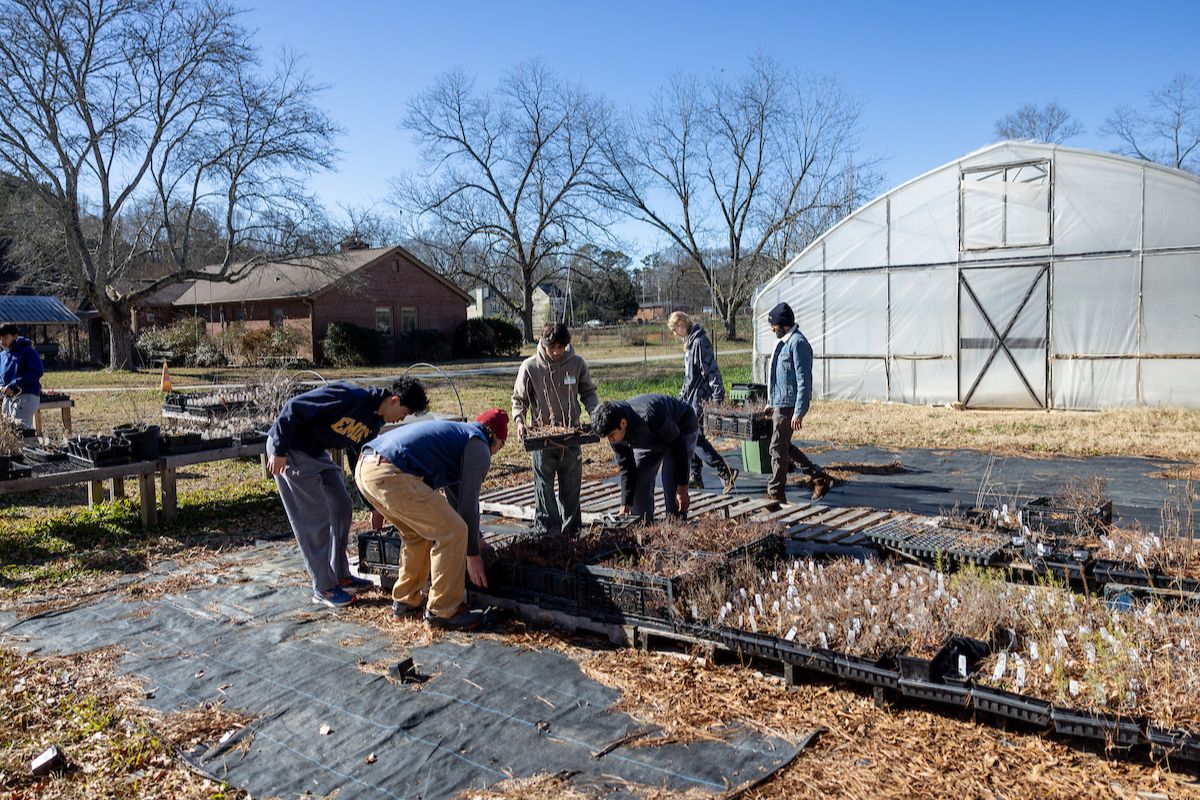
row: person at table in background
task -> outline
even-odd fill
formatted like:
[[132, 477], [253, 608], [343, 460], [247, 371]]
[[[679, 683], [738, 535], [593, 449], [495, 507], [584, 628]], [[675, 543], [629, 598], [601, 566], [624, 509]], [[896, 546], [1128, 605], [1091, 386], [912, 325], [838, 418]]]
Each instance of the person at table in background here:
[[797, 326], [793, 311], [787, 303], [779, 303], [768, 312], [768, 323], [778, 339], [769, 366], [768, 395], [772, 413], [772, 435], [770, 445], [772, 472], [767, 489], [767, 498], [781, 502], [786, 502], [786, 480], [793, 458], [797, 461], [804, 472], [812, 481], [812, 501], [818, 500], [828, 492], [833, 483], [832, 478], [801, 451], [792, 445], [792, 434], [802, 429], [803, 420], [809, 409], [812, 395], [812, 348]]
[[397, 620], [422, 613], [422, 589], [430, 585], [423, 618], [431, 626], [462, 630], [476, 629], [486, 622], [486, 613], [465, 606], [466, 576], [476, 587], [487, 588], [485, 567], [481, 554], [479, 495], [493, 456], [504, 446], [508, 432], [508, 415], [501, 409], [488, 409], [471, 422], [434, 421], [393, 429], [366, 443], [354, 479], [363, 495], [399, 532], [402, 542], [399, 576], [393, 588], [392, 614]]
[[622, 498], [621, 514], [639, 517], [648, 523], [653, 522], [655, 506], [654, 484], [661, 465], [665, 512], [669, 518], [685, 519], [689, 507], [688, 471], [699, 429], [698, 419], [691, 406], [675, 398], [660, 394], [642, 394], [625, 401], [604, 402], [598, 406], [593, 416], [593, 430], [608, 439], [620, 471]]
[[371, 587], [373, 582], [351, 575], [346, 552], [353, 509], [342, 466], [332, 461], [329, 449], [345, 449], [356, 455], [365, 443], [376, 437], [385, 424], [395, 423], [426, 410], [429, 402], [423, 385], [414, 379], [400, 378], [387, 389], [342, 382], [322, 386], [289, 399], [270, 430], [266, 444], [269, 472], [274, 476], [288, 518], [312, 582], [312, 602], [340, 608], [354, 601], [353, 592]]
[[703, 327], [682, 311], [674, 311], [668, 319], [668, 328], [675, 337], [685, 342], [684, 366], [685, 370], [679, 399], [691, 406], [701, 424], [690, 466], [690, 488], [703, 489], [702, 467], [705, 462], [716, 471], [723, 484], [723, 494], [729, 494], [735, 486], [739, 472], [729, 467], [725, 460], [703, 433], [703, 406], [708, 403], [722, 403], [726, 397], [723, 382], [713, 347]]
[[0, 412], [6, 417], [16, 420], [26, 429], [34, 429], [41, 396], [41, 379], [44, 373], [42, 359], [29, 339], [19, 335], [19, 328], [13, 324], [2, 324], [0, 328], [0, 390], [3, 394]]
[[[524, 441], [527, 435], [525, 416], [528, 410], [532, 426], [580, 427], [580, 405], [591, 415], [598, 404], [596, 389], [585, 360], [572, 350], [570, 329], [562, 321], [544, 325], [535, 354], [521, 364], [512, 393], [512, 414], [519, 440]], [[582, 476], [582, 454], [580, 445], [554, 446], [531, 452], [536, 501], [535, 530], [542, 535], [577, 535], [581, 528], [580, 495]]]

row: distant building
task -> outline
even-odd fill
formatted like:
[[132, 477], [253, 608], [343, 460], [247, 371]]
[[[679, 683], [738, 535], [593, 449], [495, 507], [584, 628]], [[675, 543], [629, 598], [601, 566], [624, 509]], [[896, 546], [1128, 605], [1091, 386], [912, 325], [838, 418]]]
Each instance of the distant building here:
[[338, 253], [281, 263], [267, 263], [255, 268], [247, 278], [235, 283], [192, 281], [165, 290], [135, 310], [134, 328], [167, 324], [182, 317], [198, 317], [206, 321], [209, 335], [218, 335], [234, 323], [242, 323], [247, 330], [288, 326], [303, 334], [299, 356], [320, 362], [322, 342], [329, 322], [349, 323], [381, 332], [395, 347], [395, 336], [415, 330], [436, 330], [449, 337], [464, 319], [472, 297], [402, 247], [369, 248], [347, 241]]
[[[541, 328], [546, 322], [564, 319], [567, 312], [568, 298], [565, 292], [555, 283], [547, 281], [535, 287], [533, 293], [533, 311], [532, 318], [535, 331]], [[500, 318], [519, 323], [520, 317], [488, 287], [476, 286], [471, 292], [472, 302], [467, 311], [467, 318]]]

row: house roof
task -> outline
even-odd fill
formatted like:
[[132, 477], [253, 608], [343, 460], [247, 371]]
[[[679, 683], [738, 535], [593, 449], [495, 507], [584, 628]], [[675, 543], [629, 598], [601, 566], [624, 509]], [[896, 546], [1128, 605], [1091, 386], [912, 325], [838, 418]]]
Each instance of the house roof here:
[[65, 306], [58, 298], [50, 296], [0, 296], [0, 322], [22, 324], [78, 324], [81, 320]]
[[467, 303], [473, 300], [467, 293], [435, 271], [401, 246], [382, 248], [365, 248], [283, 262], [268, 262], [253, 268], [249, 275], [236, 283], [196, 280], [184, 282], [182, 291], [174, 298], [158, 294], [159, 304], [166, 303], [179, 307], [298, 298], [312, 298], [333, 287], [335, 283], [391, 255], [399, 254], [442, 284]]

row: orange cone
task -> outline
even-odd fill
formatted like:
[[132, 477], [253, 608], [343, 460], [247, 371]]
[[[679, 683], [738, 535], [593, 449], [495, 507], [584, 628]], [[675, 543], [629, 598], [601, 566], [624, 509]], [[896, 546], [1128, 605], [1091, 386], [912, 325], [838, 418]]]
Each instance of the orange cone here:
[[164, 361], [160, 385], [160, 392], [168, 393], [172, 391], [172, 385], [166, 360]]

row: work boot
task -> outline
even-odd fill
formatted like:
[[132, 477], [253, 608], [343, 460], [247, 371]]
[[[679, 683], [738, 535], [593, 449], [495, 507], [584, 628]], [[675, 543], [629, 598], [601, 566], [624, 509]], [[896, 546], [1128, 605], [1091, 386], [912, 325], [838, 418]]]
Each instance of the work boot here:
[[739, 470], [730, 468], [722, 477], [723, 487], [722, 495], [728, 495], [734, 490], [739, 473]]
[[781, 492], [779, 493], [774, 493], [768, 492], [766, 495], [766, 499], [771, 501], [780, 503], [784, 503], [788, 502], [785, 494]]
[[699, 474], [693, 474], [690, 479], [688, 485], [689, 489], [694, 489], [701, 490], [705, 488], [702, 476]]
[[831, 477], [826, 476], [822, 476], [813, 479], [812, 483], [813, 489], [811, 499], [814, 502], [819, 500], [826, 495], [832, 486], [833, 482]]
[[439, 617], [426, 610], [424, 617], [426, 622], [433, 627], [455, 630], [475, 630], [481, 627], [486, 620], [486, 612], [481, 610], [470, 610], [464, 603], [454, 615], [448, 618]]
[[399, 601], [393, 601], [392, 606], [392, 617], [395, 619], [405, 619], [417, 616], [422, 613], [422, 606], [410, 606]]

